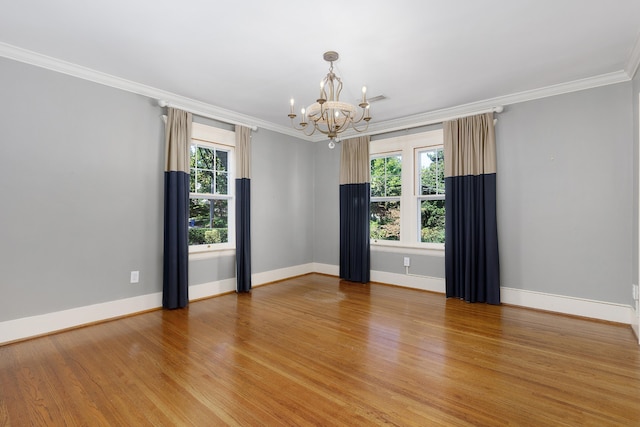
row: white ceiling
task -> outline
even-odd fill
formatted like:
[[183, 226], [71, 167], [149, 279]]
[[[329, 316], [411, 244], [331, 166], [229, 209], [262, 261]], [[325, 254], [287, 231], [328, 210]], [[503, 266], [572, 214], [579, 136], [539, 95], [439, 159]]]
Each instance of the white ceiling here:
[[[291, 96], [299, 106], [315, 101], [321, 78], [327, 73], [328, 65], [321, 57], [327, 49], [340, 52], [340, 60], [334, 65], [345, 84], [342, 100], [356, 102], [362, 85], [367, 85], [369, 96], [383, 95], [388, 99], [371, 104], [372, 124], [382, 127], [408, 116], [413, 118], [461, 106], [513, 101], [560, 88], [572, 88], [628, 80], [640, 62], [640, 0], [420, 0], [372, 1], [352, 0], [313, 2], [274, 0], [213, 1], [209, 0], [111, 0], [107, 1], [47, 0], [5, 1], [0, 10], [0, 55], [35, 63], [46, 63], [71, 74], [91, 76], [93, 70], [147, 87], [145, 93], [153, 95], [154, 90], [175, 103], [203, 102], [201, 110], [214, 111], [276, 128], [289, 129], [288, 108]], [[65, 62], [55, 66], [49, 57]]]

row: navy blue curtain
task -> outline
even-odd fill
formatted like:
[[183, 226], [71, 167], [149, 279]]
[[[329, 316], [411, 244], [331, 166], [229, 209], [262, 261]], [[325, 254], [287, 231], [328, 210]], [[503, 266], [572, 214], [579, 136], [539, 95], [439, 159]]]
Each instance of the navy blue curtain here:
[[496, 203], [496, 170], [495, 137], [492, 112], [484, 115], [468, 117], [444, 123], [445, 165], [445, 258], [446, 296], [459, 298], [469, 302], [483, 302], [491, 304], [500, 304], [500, 282]]
[[343, 141], [341, 153], [340, 186], [340, 253], [339, 272], [340, 278], [355, 282], [367, 283], [370, 279], [370, 234], [369, 230], [370, 200], [370, 188], [369, 137], [360, 137]]
[[251, 281], [251, 244], [250, 221], [250, 171], [251, 167], [250, 146], [250, 140], [251, 138], [250, 129], [242, 126], [236, 126], [236, 172], [237, 176], [236, 181], [236, 274], [237, 284], [236, 291], [239, 293], [250, 292], [252, 284]]
[[188, 228], [189, 206], [189, 149], [191, 137], [191, 113], [169, 108], [165, 132], [166, 152], [164, 180], [164, 242], [163, 265], [163, 292], [162, 303], [164, 308], [170, 309], [181, 308], [188, 305]]
[[340, 185], [340, 266], [339, 277], [349, 281], [366, 283], [370, 281], [370, 243], [369, 220], [370, 198], [370, 183], [346, 184]]

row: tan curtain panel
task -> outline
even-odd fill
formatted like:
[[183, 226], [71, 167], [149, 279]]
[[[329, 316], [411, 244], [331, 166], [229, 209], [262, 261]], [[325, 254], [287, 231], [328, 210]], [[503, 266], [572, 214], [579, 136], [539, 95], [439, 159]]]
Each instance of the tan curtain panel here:
[[237, 124], [235, 127], [236, 151], [236, 178], [251, 178], [250, 173], [251, 175], [251, 129]]
[[341, 145], [340, 184], [351, 184], [366, 183], [370, 182], [370, 169], [369, 148], [370, 136], [362, 136], [343, 141]]
[[171, 108], [168, 108], [168, 113], [165, 131], [165, 171], [175, 171], [190, 173], [190, 166], [189, 162], [192, 124], [192, 114], [184, 111]]
[[445, 177], [488, 174], [496, 172], [496, 152], [495, 131], [493, 119], [493, 112], [444, 122]]

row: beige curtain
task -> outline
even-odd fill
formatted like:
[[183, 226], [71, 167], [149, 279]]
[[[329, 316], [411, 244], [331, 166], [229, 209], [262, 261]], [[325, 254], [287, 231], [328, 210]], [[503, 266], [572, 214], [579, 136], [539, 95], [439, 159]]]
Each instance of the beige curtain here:
[[192, 122], [192, 114], [185, 111], [169, 108], [165, 130], [165, 171], [173, 171], [190, 172], [189, 163]]
[[246, 127], [237, 125], [235, 128], [236, 150], [236, 178], [251, 178], [251, 158], [250, 154], [251, 150], [251, 129]]
[[366, 183], [370, 182], [370, 169], [369, 148], [370, 136], [362, 136], [343, 141], [341, 151], [340, 176], [340, 185], [345, 184]]
[[493, 113], [488, 113], [445, 122], [444, 124], [445, 177], [471, 175], [477, 175], [496, 172], [496, 148], [495, 131], [493, 123]]

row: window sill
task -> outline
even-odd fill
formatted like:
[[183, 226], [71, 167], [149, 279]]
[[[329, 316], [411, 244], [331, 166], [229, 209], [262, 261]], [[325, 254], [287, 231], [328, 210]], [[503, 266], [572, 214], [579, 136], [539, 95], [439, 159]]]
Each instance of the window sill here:
[[371, 240], [370, 242], [371, 250], [379, 252], [401, 252], [409, 254], [423, 255], [444, 257], [445, 253], [444, 244], [409, 244], [401, 242], [393, 241]]
[[228, 245], [199, 245], [189, 247], [189, 260], [195, 260], [209, 258], [213, 258], [236, 255], [236, 251], [235, 247]]

